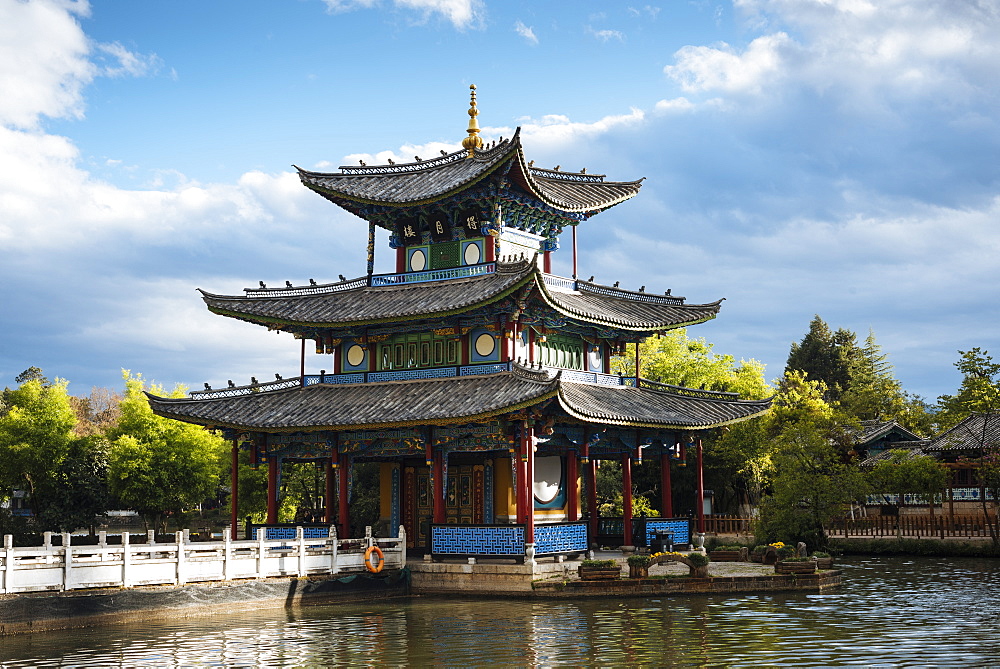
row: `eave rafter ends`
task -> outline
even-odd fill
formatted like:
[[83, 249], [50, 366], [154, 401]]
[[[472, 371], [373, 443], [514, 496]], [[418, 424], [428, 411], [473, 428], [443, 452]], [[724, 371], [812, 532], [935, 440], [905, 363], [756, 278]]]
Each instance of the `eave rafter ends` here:
[[[567, 217], [566, 223], [571, 225], [635, 196], [641, 187], [642, 179], [628, 182], [605, 182], [603, 176], [535, 168], [525, 161], [518, 128], [513, 137], [488, 148], [475, 149], [471, 158], [465, 150], [418, 162], [372, 166], [341, 166], [339, 172], [325, 173], [310, 171], [295, 166], [303, 185], [338, 205], [366, 219], [382, 209], [389, 211], [439, 202], [486, 181], [494, 182], [494, 187], [503, 183], [515, 184], [540, 203], [556, 211], [574, 215]], [[388, 226], [384, 216], [373, 216], [381, 227]]]

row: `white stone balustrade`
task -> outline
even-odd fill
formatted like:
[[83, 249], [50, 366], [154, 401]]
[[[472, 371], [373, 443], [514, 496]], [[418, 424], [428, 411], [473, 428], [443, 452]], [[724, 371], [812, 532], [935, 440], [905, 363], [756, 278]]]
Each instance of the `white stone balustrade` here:
[[172, 542], [156, 542], [153, 533], [149, 532], [146, 544], [131, 543], [128, 533], [122, 534], [122, 544], [108, 544], [106, 532], [100, 532], [98, 544], [73, 546], [71, 534], [62, 533], [62, 546], [52, 546], [52, 533], [45, 533], [43, 546], [37, 547], [14, 547], [12, 535], [5, 535], [0, 556], [0, 594], [156, 585], [180, 585], [191, 583], [365, 572], [364, 553], [371, 546], [378, 546], [384, 555], [385, 569], [403, 568], [406, 562], [406, 531], [400, 526], [399, 537], [386, 538], [367, 536], [356, 539], [339, 539], [332, 526], [327, 537], [305, 539], [302, 527], [296, 527], [296, 539], [265, 540], [265, 528], [259, 528], [255, 540], [231, 540], [228, 530], [221, 542], [190, 541], [187, 531], [176, 533]]

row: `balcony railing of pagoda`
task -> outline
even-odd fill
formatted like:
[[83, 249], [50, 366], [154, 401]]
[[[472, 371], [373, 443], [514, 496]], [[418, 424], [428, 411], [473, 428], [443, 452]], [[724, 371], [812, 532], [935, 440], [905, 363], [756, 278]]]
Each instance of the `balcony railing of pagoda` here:
[[374, 275], [370, 276], [370, 285], [376, 287], [418, 283], [480, 276], [494, 273], [496, 269], [494, 261], [475, 265], [471, 265], [445, 269], [441, 269], [413, 272]]
[[[430, 529], [430, 552], [433, 558], [462, 557], [523, 559], [525, 555], [525, 525], [475, 525], [431, 524]], [[587, 522], [536, 524], [534, 529], [535, 539], [534, 553], [535, 557], [562, 555], [570, 555], [587, 552], [589, 545]]]
[[[666, 533], [671, 542], [674, 546], [691, 544], [690, 518], [655, 518], [635, 517], [631, 519], [633, 540], [636, 546], [653, 547], [658, 537]], [[604, 546], [619, 546], [624, 544], [624, 519], [620, 517], [599, 517], [598, 522], [597, 544]]]
[[[485, 375], [510, 371], [514, 363], [502, 362], [471, 365], [371, 372], [331, 373], [312, 374], [300, 377], [283, 378], [275, 381], [217, 389], [209, 389], [190, 392], [191, 399], [214, 399], [321, 384], [339, 385], [344, 384], [354, 384]], [[636, 378], [551, 367], [543, 367], [551, 373], [561, 372], [564, 380], [580, 383], [587, 383], [599, 385], [636, 387]]]

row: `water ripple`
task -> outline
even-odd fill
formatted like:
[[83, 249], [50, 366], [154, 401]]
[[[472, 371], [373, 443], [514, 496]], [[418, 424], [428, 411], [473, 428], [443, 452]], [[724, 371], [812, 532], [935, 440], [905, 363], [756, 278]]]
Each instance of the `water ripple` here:
[[861, 558], [845, 563], [845, 585], [836, 591], [819, 594], [780, 593], [734, 596], [574, 601], [416, 599], [406, 602], [353, 604], [136, 623], [0, 639], [0, 667], [193, 666], [393, 666], [416, 665], [619, 666], [623, 665], [702, 666], [794, 665], [799, 666], [992, 666], [1000, 660], [1000, 561], [926, 558]]

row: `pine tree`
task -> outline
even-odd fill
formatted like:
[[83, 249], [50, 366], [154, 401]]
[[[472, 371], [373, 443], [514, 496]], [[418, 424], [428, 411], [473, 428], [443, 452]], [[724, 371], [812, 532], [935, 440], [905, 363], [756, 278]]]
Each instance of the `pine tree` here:
[[845, 329], [840, 329], [834, 334], [820, 316], [816, 315], [810, 323], [810, 329], [801, 342], [792, 344], [784, 372], [797, 371], [804, 372], [810, 380], [821, 381], [826, 385], [825, 400], [832, 402], [837, 401], [850, 382], [850, 363], [858, 354], [855, 333]]

